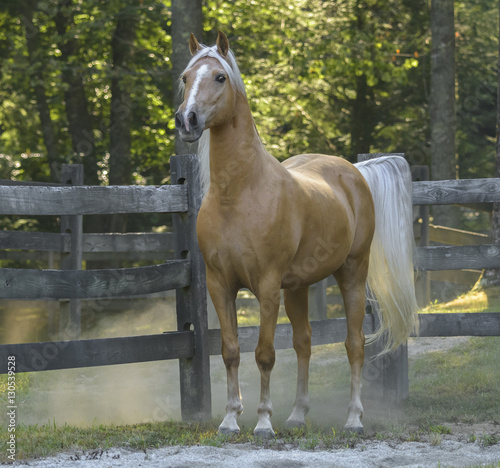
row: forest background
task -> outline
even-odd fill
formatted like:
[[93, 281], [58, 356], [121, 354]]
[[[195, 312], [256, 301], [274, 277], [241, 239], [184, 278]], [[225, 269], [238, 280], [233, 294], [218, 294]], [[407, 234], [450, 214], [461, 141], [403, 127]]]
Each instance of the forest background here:
[[[297, 153], [322, 153], [339, 155], [354, 162], [358, 153], [381, 152], [404, 152], [411, 165], [431, 165], [432, 59], [431, 2], [427, 0], [171, 0], [0, 0], [0, 178], [39, 181], [58, 181], [62, 163], [83, 163], [86, 184], [168, 184], [170, 155], [194, 150], [176, 142], [173, 116], [180, 99], [177, 85], [179, 74], [189, 59], [187, 36], [194, 31], [201, 42], [212, 43], [219, 29], [227, 33], [241, 69], [257, 127], [269, 151], [281, 161]], [[456, 177], [469, 178], [494, 176], [497, 99], [498, 34], [498, 2], [491, 0], [432, 0], [435, 4], [446, 3], [452, 7], [454, 118], [452, 124]], [[152, 218], [122, 219], [117, 224], [111, 219], [85, 225], [87, 230], [144, 231], [156, 221]], [[34, 229], [36, 225], [53, 223], [48, 220], [4, 220], [2, 228]], [[461, 218], [460, 227], [478, 230], [477, 217]]]

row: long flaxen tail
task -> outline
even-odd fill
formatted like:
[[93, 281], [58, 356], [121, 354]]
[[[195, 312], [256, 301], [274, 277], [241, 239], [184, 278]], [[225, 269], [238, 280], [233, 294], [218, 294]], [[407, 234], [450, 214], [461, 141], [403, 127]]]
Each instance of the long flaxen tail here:
[[368, 277], [368, 288], [378, 303], [380, 322], [380, 328], [369, 338], [369, 342], [379, 338], [384, 334], [386, 341], [382, 353], [390, 351], [406, 341], [410, 333], [418, 333], [418, 308], [415, 295], [414, 278], [414, 256], [415, 246], [413, 234], [412, 203], [412, 184], [410, 166], [402, 156], [385, 156], [355, 164], [366, 180], [371, 191], [375, 207], [375, 231], [370, 253]]

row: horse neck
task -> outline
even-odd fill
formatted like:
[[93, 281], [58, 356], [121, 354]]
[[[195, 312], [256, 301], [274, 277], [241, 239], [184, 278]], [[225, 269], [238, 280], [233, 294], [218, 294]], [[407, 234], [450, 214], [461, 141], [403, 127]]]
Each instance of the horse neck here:
[[209, 149], [210, 159], [210, 193], [234, 198], [240, 196], [247, 187], [254, 187], [261, 182], [263, 174], [272, 170], [280, 165], [265, 149], [256, 129], [247, 100], [242, 96], [238, 96], [234, 116], [232, 120], [223, 126], [211, 128]]

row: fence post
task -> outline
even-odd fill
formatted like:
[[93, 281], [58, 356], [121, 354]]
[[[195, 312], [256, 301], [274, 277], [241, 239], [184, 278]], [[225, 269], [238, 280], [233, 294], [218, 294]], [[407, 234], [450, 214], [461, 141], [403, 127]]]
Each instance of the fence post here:
[[[416, 287], [417, 302], [420, 307], [426, 307], [430, 302], [430, 279], [429, 272], [425, 270], [421, 270], [417, 272]], [[424, 247], [429, 246], [429, 225], [430, 209], [429, 205], [420, 205], [418, 208], [418, 216], [422, 221], [420, 228], [420, 235], [419, 246]], [[429, 166], [414, 166], [412, 169], [412, 177], [413, 181], [425, 181], [429, 180]]]
[[[69, 233], [71, 236], [71, 247], [70, 252], [61, 252], [60, 270], [82, 270], [82, 264], [83, 215], [67, 215], [61, 217], [60, 225], [61, 233]], [[60, 339], [66, 340], [73, 339], [79, 339], [81, 335], [81, 300], [76, 299], [60, 301]], [[83, 185], [83, 165], [79, 164], [63, 164], [61, 171], [61, 183], [68, 185]]]
[[[377, 356], [382, 350], [384, 346], [384, 337], [381, 337], [378, 341], [366, 347], [365, 354], [365, 365], [363, 371], [363, 376], [366, 381], [370, 382], [370, 395], [380, 397], [389, 402], [398, 404], [408, 397], [409, 393], [408, 374], [408, 353], [407, 344], [402, 345], [395, 350], [381, 356]], [[375, 153], [371, 154], [358, 154], [358, 162], [385, 156], [405, 156], [401, 153]], [[374, 332], [379, 326], [378, 310], [373, 310], [373, 306], [367, 304], [367, 313], [373, 313], [374, 319]]]
[[326, 293], [327, 283], [327, 278], [319, 282], [314, 284], [310, 287], [309, 298], [309, 313], [310, 317], [319, 320], [327, 320], [327, 297]]
[[[363, 370], [363, 376], [365, 380], [370, 383], [370, 398], [375, 399], [379, 398], [388, 403], [400, 404], [404, 400], [408, 398], [409, 394], [408, 363], [408, 348], [407, 344], [402, 345], [392, 352], [379, 356], [378, 355], [383, 349], [385, 343], [383, 337], [377, 341], [372, 343], [365, 348], [365, 364]], [[379, 317], [378, 312], [372, 309], [377, 307], [372, 304], [367, 306], [367, 312], [372, 314], [374, 319], [374, 332], [379, 326]]]
[[171, 156], [171, 184], [188, 184], [188, 204], [189, 208], [187, 212], [173, 214], [174, 242], [174, 250], [175, 258], [182, 259], [188, 258], [191, 263], [191, 285], [176, 290], [177, 318], [178, 331], [193, 330], [195, 354], [193, 358], [179, 360], [180, 370], [181, 404], [182, 417], [184, 421], [194, 420], [198, 421], [211, 419], [211, 399], [210, 366], [208, 342], [208, 326], [205, 265], [197, 243], [196, 225], [197, 217], [202, 199], [199, 175], [199, 164], [197, 155]]

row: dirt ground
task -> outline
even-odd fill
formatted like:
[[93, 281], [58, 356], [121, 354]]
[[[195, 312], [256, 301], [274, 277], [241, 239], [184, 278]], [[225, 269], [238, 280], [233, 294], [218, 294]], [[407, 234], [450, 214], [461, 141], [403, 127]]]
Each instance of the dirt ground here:
[[[500, 466], [500, 426], [490, 423], [472, 425], [447, 423], [442, 424], [450, 428], [450, 434], [424, 435], [415, 442], [404, 441], [396, 437], [378, 441], [376, 437], [359, 439], [352, 447], [329, 449], [319, 447], [313, 450], [303, 450], [296, 444], [288, 444], [278, 439], [270, 443], [225, 444], [221, 447], [201, 446], [188, 447], [176, 446], [144, 451], [132, 451], [124, 448], [83, 452], [67, 452], [51, 458], [21, 462], [17, 462], [15, 466], [27, 466], [39, 468], [78, 468], [111, 467], [135, 468], [139, 467], [158, 468], [191, 467], [264, 468], [326, 467], [351, 468], [442, 467], [455, 467]], [[409, 348], [410, 357], [433, 351], [449, 349], [466, 342], [468, 338], [442, 338], [422, 339], [412, 339]], [[488, 437], [496, 442], [490, 445], [484, 443]]]
[[227, 444], [222, 447], [196, 446], [192, 447], [181, 447], [177, 446], [140, 452], [121, 449], [60, 454], [56, 457], [15, 465], [42, 468], [77, 468], [112, 467], [135, 468], [139, 467], [158, 468], [190, 467], [265, 468], [325, 467], [346, 468], [354, 468], [437, 467], [466, 467], [487, 465], [500, 466], [500, 443], [484, 448], [477, 437], [475, 442], [470, 442], [470, 434], [500, 434], [500, 428], [482, 424], [477, 426], [449, 425], [452, 434], [440, 436], [440, 440], [431, 440], [416, 442], [403, 442], [396, 440], [360, 440], [354, 447], [328, 450], [301, 450], [295, 447], [277, 443], [273, 450], [252, 444]]

